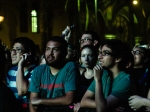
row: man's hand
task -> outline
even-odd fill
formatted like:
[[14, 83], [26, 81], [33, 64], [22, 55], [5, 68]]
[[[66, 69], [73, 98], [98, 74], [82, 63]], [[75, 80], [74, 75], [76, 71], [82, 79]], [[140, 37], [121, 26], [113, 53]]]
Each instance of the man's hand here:
[[21, 60], [19, 61], [18, 66], [24, 66], [24, 64], [27, 64], [30, 59], [30, 54], [26, 53], [21, 56]]
[[133, 97], [132, 95], [129, 99], [129, 106], [135, 111], [141, 108], [142, 106], [141, 100], [144, 99], [142, 97], [135, 95]]
[[63, 32], [62, 30], [62, 35], [63, 35], [65, 40], [68, 42], [71, 35], [71, 30], [69, 26], [67, 26]]
[[102, 76], [101, 77], [102, 73], [102, 69], [103, 70], [101, 66], [102, 65], [96, 65], [96, 67], [95, 65], [93, 69], [94, 73], [94, 78], [96, 81], [100, 80]]
[[76, 103], [75, 105], [74, 103], [74, 110], [73, 108], [74, 112], [78, 112], [78, 111], [80, 108], [80, 103]]

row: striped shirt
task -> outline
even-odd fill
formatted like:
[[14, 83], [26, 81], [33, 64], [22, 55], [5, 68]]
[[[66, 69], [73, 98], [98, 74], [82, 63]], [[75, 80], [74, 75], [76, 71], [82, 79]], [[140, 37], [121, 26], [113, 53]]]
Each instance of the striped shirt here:
[[[6, 79], [8, 87], [13, 91], [20, 104], [21, 104], [23, 108], [27, 108], [28, 106], [29, 100], [27, 96], [20, 96], [18, 95], [18, 91], [16, 85], [16, 78], [18, 66], [15, 66], [11, 68], [8, 72]], [[25, 78], [30, 82], [32, 73], [33, 73], [35, 66], [36, 65], [31, 65], [24, 73]]]

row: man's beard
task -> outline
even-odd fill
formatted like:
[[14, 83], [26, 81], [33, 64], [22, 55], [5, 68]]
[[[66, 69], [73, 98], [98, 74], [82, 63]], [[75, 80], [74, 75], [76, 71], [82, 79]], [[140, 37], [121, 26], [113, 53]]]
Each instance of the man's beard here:
[[53, 62], [48, 62], [46, 59], [46, 64], [49, 66], [56, 68], [60, 68], [62, 66], [63, 62], [63, 60], [57, 60], [56, 62], [56, 60]]

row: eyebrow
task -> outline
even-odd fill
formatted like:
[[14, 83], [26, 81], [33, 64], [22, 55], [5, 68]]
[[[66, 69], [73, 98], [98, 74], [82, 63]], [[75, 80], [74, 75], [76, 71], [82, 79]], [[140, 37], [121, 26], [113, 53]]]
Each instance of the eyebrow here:
[[13, 45], [13, 48], [21, 49], [21, 47], [14, 47]]
[[101, 52], [107, 52], [112, 53], [112, 51], [106, 50], [101, 50]]

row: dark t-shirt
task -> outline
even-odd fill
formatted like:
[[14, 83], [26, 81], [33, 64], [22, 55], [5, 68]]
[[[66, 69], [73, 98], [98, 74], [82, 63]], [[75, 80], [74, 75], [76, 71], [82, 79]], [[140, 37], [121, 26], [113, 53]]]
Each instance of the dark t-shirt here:
[[131, 76], [134, 80], [136, 84], [137, 91], [137, 95], [144, 97], [147, 97], [148, 91], [150, 87], [150, 77], [149, 70], [145, 68], [139, 68], [135, 69], [135, 68], [131, 71], [130, 75], [131, 73]]
[[2, 82], [0, 82], [0, 112], [21, 112], [21, 109], [17, 100], [16, 101], [16, 97], [15, 97], [13, 92], [10, 90], [12, 89], [10, 89]]

